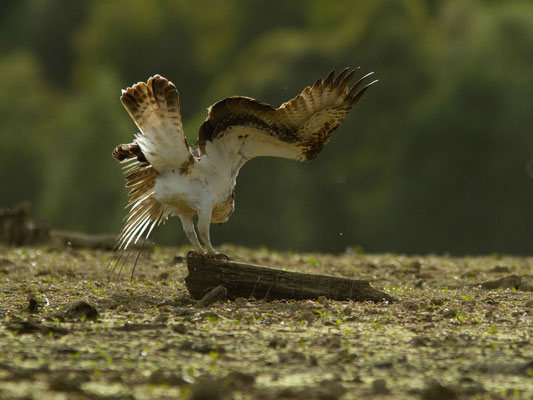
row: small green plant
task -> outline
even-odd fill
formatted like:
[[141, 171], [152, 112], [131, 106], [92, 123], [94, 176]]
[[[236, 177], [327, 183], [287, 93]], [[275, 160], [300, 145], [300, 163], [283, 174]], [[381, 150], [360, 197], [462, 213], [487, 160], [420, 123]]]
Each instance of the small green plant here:
[[313, 257], [309, 257], [308, 259], [308, 263], [314, 266], [319, 266], [320, 264], [320, 262], [314, 258]]
[[371, 325], [374, 330], [382, 330], [383, 328], [379, 322], [375, 321], [371, 323], [373, 324]]
[[459, 311], [457, 311], [455, 315], [455, 320], [460, 323], [464, 323], [465, 321], [465, 314], [463, 312]]

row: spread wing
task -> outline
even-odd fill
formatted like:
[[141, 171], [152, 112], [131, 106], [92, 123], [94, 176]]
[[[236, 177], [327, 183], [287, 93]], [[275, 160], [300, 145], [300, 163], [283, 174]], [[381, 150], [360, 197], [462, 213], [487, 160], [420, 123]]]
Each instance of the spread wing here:
[[146, 82], [140, 82], [122, 91], [121, 101], [140, 131], [132, 145], [132, 149], [127, 149], [130, 154], [134, 154], [136, 145], [144, 158], [159, 172], [172, 168], [181, 168], [194, 162], [194, 158], [184, 135], [180, 112], [180, 105], [178, 92], [174, 84], [161, 76], [155, 75]]
[[168, 169], [179, 168], [181, 172], [185, 172], [190, 165], [196, 161], [191, 152], [183, 133], [183, 128], [180, 113], [179, 96], [175, 86], [165, 78], [155, 75], [146, 82], [140, 82], [122, 91], [121, 101], [139, 129], [141, 133], [137, 135], [134, 143], [118, 145], [113, 152], [113, 157], [125, 164], [126, 186], [130, 188], [128, 208], [130, 207], [123, 229], [118, 237], [117, 246], [118, 250], [125, 250], [135, 243], [147, 232], [146, 239], [150, 234], [153, 228], [166, 220], [170, 213], [168, 209], [155, 199], [155, 182], [158, 174]]
[[334, 70], [324, 79], [318, 79], [312, 87], [307, 87], [296, 97], [277, 108], [251, 98], [238, 96], [224, 99], [211, 106], [206, 120], [200, 129], [197, 144], [202, 153], [212, 157], [219, 157], [231, 164], [232, 171], [236, 172], [249, 159], [259, 156], [270, 156], [286, 158], [301, 161], [309, 161], [315, 158], [330, 139], [332, 134], [369, 87], [377, 81], [364, 85], [365, 81], [372, 73], [363, 76], [350, 88], [350, 80], [358, 69], [350, 71], [346, 69], [336, 76]]

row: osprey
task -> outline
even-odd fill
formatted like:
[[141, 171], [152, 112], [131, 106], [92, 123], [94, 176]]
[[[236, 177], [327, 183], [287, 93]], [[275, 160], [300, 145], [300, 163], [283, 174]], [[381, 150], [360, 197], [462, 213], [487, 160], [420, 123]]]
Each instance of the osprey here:
[[[361, 78], [350, 88], [350, 80], [359, 68], [350, 71], [346, 69], [336, 76], [334, 70], [324, 79], [318, 79], [312, 87], [307, 87], [296, 97], [277, 108], [249, 97], [233, 96], [222, 100], [209, 107], [207, 119], [200, 127], [196, 146], [189, 145], [185, 137], [181, 118], [178, 91], [173, 83], [159, 75], [149, 78], [147, 82], [140, 82], [122, 91], [121, 101], [140, 131], [132, 143], [118, 145], [113, 152], [113, 157], [125, 164], [126, 186], [130, 188], [129, 212], [117, 241], [118, 250], [131, 248], [141, 237], [148, 238], [153, 229], [171, 216], [179, 216], [186, 235], [195, 251], [200, 253], [217, 254], [210, 241], [210, 224], [226, 222], [234, 210], [234, 189], [240, 168], [250, 159], [260, 156], [272, 156], [307, 162], [315, 158], [330, 139], [332, 134], [372, 83], [362, 85], [371, 72]], [[199, 233], [203, 246], [198, 239], [193, 221], [196, 214]]]

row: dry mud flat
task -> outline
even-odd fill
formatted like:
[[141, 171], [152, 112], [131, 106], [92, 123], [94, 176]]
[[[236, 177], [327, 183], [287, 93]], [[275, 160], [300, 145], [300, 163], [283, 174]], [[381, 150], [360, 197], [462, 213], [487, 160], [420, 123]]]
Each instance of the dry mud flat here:
[[0, 248], [0, 399], [362, 399], [484, 399], [533, 398], [533, 288], [531, 282], [533, 259], [501, 256], [454, 258], [450, 257], [349, 254], [333, 255], [282, 253], [231, 247], [221, 249], [237, 260], [297, 271], [369, 280], [373, 286], [395, 296], [397, 303], [363, 303], [330, 301], [323, 298], [313, 301], [285, 301], [265, 302], [260, 299], [240, 299], [220, 301], [207, 308], [196, 308], [183, 283], [187, 272], [182, 248], [156, 248], [150, 256], [142, 255], [132, 284], [127, 266], [121, 278], [108, 283], [108, 251], [43, 248]]

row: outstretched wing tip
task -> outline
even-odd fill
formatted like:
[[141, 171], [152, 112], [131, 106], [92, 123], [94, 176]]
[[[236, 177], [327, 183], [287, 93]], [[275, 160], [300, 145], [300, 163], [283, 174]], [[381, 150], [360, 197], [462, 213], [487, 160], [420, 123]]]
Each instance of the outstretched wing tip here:
[[351, 106], [353, 107], [359, 100], [368, 89], [371, 86], [378, 82], [380, 80], [375, 80], [367, 84], [358, 91], [358, 92], [351, 96], [350, 101]]
[[329, 85], [333, 83], [333, 78], [335, 75], [336, 71], [334, 70], [332, 70], [326, 77], [324, 80], [324, 84]]

